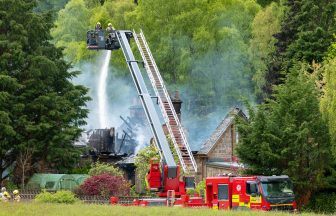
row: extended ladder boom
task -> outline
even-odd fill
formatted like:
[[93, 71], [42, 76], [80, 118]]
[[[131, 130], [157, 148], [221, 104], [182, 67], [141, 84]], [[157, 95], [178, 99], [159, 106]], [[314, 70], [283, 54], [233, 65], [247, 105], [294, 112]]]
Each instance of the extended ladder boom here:
[[197, 165], [190, 148], [185, 135], [183, 129], [177, 116], [169, 95], [154, 59], [147, 43], [144, 35], [141, 30], [140, 34], [133, 33], [133, 35], [144, 62], [147, 73], [151, 81], [151, 83], [155, 92], [158, 97], [160, 108], [163, 115], [171, 138], [174, 144], [175, 149], [179, 158], [179, 160], [184, 172], [187, 174], [192, 174], [197, 172]]
[[144, 81], [143, 77], [139, 68], [138, 63], [135, 59], [129, 43], [129, 38], [133, 36], [131, 31], [121, 31], [116, 31], [116, 36], [119, 42], [127, 63], [128, 67], [130, 71], [142, 104], [144, 108], [145, 113], [149, 121], [157, 146], [160, 151], [161, 158], [163, 158], [168, 168], [168, 178], [175, 178], [177, 174], [177, 166], [175, 162], [171, 151], [165, 135], [160, 121], [159, 116], [155, 108], [154, 103], [148, 91]]

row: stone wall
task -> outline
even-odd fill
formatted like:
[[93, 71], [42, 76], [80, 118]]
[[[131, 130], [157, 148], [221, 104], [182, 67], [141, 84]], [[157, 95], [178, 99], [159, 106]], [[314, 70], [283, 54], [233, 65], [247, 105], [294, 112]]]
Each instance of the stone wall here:
[[212, 177], [216, 176], [226, 173], [230, 173], [230, 170], [228, 169], [217, 167], [206, 166], [206, 176], [204, 177], [210, 177], [214, 176]]
[[225, 161], [231, 161], [231, 160], [233, 156], [233, 150], [236, 144], [236, 136], [235, 127], [236, 126], [232, 125], [227, 128], [227, 129], [222, 135], [219, 139], [215, 145], [215, 147], [209, 152], [208, 157], [209, 160], [214, 159], [222, 159]]
[[234, 151], [237, 141], [238, 137], [236, 133], [236, 128], [234, 124], [231, 124], [218, 140], [215, 145], [213, 149], [211, 149], [208, 155], [195, 155], [196, 162], [198, 166], [198, 171], [196, 175], [196, 183], [207, 177], [212, 176], [217, 176], [218, 174], [229, 173], [233, 170], [217, 167], [206, 166], [207, 161], [226, 161], [230, 162], [234, 157], [235, 159]]

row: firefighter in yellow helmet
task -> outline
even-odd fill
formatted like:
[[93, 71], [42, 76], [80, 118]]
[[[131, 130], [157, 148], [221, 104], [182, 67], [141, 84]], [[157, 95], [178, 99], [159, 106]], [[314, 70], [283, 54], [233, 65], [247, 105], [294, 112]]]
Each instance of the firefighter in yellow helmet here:
[[21, 198], [20, 194], [19, 196], [19, 191], [18, 190], [14, 190], [13, 193], [13, 200], [16, 202], [20, 202]]
[[1, 200], [4, 202], [8, 202], [11, 198], [10, 194], [8, 193], [5, 187], [2, 187], [1, 190]]
[[113, 31], [115, 30], [113, 26], [112, 27], [112, 23], [108, 23], [108, 27], [106, 29], [107, 34], [106, 43], [107, 45], [111, 45], [112, 41], [113, 41], [112, 36], [113, 38]]
[[110, 33], [114, 30], [115, 30], [111, 23], [108, 23], [108, 27], [106, 28], [106, 32]]
[[96, 27], [95, 25], [95, 30], [102, 30], [102, 27], [100, 22], [97, 22]]

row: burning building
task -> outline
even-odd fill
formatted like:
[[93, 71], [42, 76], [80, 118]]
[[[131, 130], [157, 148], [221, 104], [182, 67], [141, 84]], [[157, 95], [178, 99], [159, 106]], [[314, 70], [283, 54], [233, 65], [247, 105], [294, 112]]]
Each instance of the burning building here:
[[121, 122], [119, 126], [110, 128], [89, 130], [83, 133], [81, 137], [73, 145], [87, 149], [82, 156], [83, 160], [89, 160], [93, 162], [99, 161], [114, 164], [120, 168], [125, 172], [125, 176], [134, 183], [134, 172], [135, 168], [134, 163], [134, 158], [138, 150], [144, 146], [148, 145], [152, 136], [143, 108], [138, 100], [134, 100], [132, 105], [129, 109], [129, 115], [125, 117], [120, 116]]

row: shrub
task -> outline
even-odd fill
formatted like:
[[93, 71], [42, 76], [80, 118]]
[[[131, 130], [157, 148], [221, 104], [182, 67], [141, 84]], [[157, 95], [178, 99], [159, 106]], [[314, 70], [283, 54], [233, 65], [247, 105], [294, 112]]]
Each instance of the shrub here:
[[334, 192], [330, 193], [326, 192], [320, 192], [322, 193], [318, 193], [311, 198], [308, 204], [304, 209], [306, 211], [311, 211], [319, 213], [335, 213], [336, 211], [336, 193]]
[[196, 186], [195, 191], [197, 193], [201, 196], [204, 197], [205, 193], [205, 179], [203, 179], [203, 180], [199, 182]]
[[112, 196], [124, 196], [129, 195], [130, 191], [130, 184], [121, 176], [112, 176], [108, 174], [102, 174], [97, 176], [93, 176], [85, 180], [84, 182], [79, 188], [76, 192], [80, 194], [87, 195], [91, 195]]
[[48, 203], [60, 203], [71, 204], [75, 203], [78, 199], [74, 196], [76, 195], [70, 191], [57, 191], [56, 193], [44, 192], [41, 193], [37, 195], [35, 199], [37, 202]]
[[150, 165], [150, 160], [153, 158], [160, 158], [158, 151], [155, 147], [153, 142], [151, 140], [151, 145], [147, 146], [139, 151], [136, 156], [135, 158], [136, 174], [136, 179], [141, 182], [139, 183], [141, 184], [137, 184], [137, 192], [139, 192], [144, 195], [150, 195], [151, 193], [148, 189], [145, 181], [147, 173], [148, 173]]
[[46, 203], [53, 203], [54, 201], [53, 194], [52, 194], [49, 192], [42, 192], [36, 196], [35, 199], [36, 201]]
[[194, 189], [189, 188], [189, 189], [186, 190], [186, 193], [191, 196], [193, 196], [195, 194], [196, 190]]
[[88, 173], [89, 175], [93, 176], [97, 176], [103, 174], [108, 174], [112, 176], [123, 176], [123, 174], [121, 170], [109, 164], [105, 163], [95, 162], [97, 163], [94, 163]]

